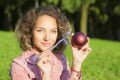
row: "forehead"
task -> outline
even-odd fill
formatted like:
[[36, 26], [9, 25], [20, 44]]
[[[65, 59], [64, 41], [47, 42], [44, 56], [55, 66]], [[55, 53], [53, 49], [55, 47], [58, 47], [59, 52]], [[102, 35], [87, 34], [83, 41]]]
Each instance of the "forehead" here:
[[40, 27], [49, 28], [47, 29], [52, 28], [57, 28], [57, 22], [55, 18], [48, 15], [41, 15], [43, 16], [39, 16], [36, 21], [35, 26], [36, 27]]

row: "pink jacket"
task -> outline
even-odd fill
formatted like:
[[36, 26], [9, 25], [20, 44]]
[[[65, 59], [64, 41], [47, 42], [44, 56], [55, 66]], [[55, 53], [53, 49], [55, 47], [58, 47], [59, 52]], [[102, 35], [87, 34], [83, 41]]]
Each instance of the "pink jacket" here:
[[[25, 52], [24, 51], [22, 55], [14, 59], [11, 66], [11, 72], [10, 70], [11, 75], [10, 75], [12, 80], [41, 80], [41, 72], [39, 68], [37, 66], [34, 60], [33, 61], [33, 57], [36, 55], [29, 50]], [[70, 76], [69, 69], [66, 67], [68, 66], [66, 60], [65, 56], [62, 54], [50, 54], [51, 61], [50, 62], [52, 67], [51, 78], [50, 80], [69, 80]]]

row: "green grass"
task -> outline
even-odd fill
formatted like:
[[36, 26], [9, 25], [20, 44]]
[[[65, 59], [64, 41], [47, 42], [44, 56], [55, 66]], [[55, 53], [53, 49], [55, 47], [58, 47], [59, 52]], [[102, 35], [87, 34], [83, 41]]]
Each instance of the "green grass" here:
[[[91, 41], [90, 45], [92, 48], [92, 52], [91, 52], [83, 63], [82, 68], [82, 72], [83, 80], [119, 80], [120, 78], [120, 48], [120, 42], [116, 42], [105, 40], [95, 39], [91, 39]], [[15, 36], [13, 32], [6, 32], [0, 31], [0, 62], [0, 80], [10, 80], [9, 72], [10, 68], [10, 66], [12, 59], [19, 55], [21, 52], [21, 50], [20, 50], [17, 42], [15, 38]], [[65, 51], [65, 54], [70, 62], [70, 66], [71, 64], [71, 51], [69, 45]]]
[[10, 66], [12, 59], [16, 57], [18, 54], [19, 56], [20, 51], [17, 41], [16, 41], [14, 33], [10, 32], [4, 32], [0, 31], [0, 80], [10, 80], [9, 74]]

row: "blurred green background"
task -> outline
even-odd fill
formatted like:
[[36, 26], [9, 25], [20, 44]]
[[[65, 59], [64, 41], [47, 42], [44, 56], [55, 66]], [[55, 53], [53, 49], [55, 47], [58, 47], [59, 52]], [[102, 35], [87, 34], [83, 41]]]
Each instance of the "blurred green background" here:
[[[85, 34], [91, 38], [91, 41], [90, 46], [92, 47], [92, 51], [91, 53], [84, 62], [82, 66], [83, 80], [120, 80], [120, 48], [120, 0], [2, 0], [4, 1], [0, 1], [0, 49], [0, 80], [10, 80], [9, 72], [12, 59], [16, 57], [21, 54], [21, 51], [17, 42], [14, 31], [17, 24], [17, 23], [24, 14], [32, 7], [37, 7], [46, 5], [51, 4], [59, 7], [63, 12], [69, 20], [72, 26], [72, 32], [76, 32], [80, 31], [85, 33]], [[71, 66], [71, 51], [68, 44], [66, 51], [65, 49], [65, 54], [67, 57]]]

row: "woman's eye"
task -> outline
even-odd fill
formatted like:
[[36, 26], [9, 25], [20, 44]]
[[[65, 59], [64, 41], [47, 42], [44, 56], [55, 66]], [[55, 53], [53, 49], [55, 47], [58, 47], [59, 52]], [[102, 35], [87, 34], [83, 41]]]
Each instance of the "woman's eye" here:
[[57, 31], [52, 31], [53, 33], [57, 33]]
[[41, 32], [43, 30], [37, 30], [37, 32]]

